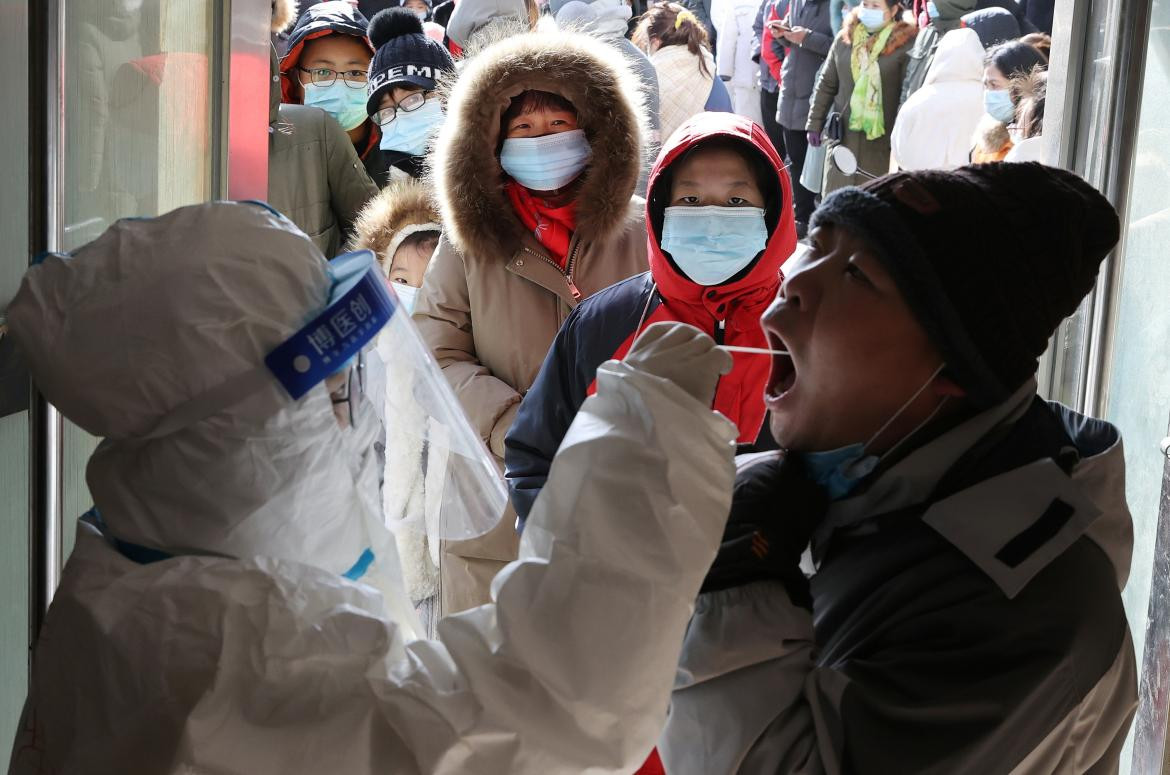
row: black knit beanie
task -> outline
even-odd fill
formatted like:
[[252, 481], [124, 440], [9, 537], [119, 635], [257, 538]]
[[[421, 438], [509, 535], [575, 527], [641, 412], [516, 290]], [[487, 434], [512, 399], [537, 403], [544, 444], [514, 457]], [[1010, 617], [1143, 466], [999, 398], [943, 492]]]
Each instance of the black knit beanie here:
[[1037, 371], [1037, 361], [1060, 322], [1072, 313], [1094, 285], [1099, 265], [1119, 240], [1120, 226], [1116, 211], [1103, 196], [1074, 173], [1034, 163], [997, 163], [969, 166], [952, 171], [930, 170], [897, 173], [831, 194], [811, 219], [811, 227], [834, 223], [855, 233], [871, 245], [899, 288], [912, 311], [944, 358], [948, 373], [978, 407], [988, 407], [1003, 401]]
[[367, 87], [367, 111], [371, 116], [377, 111], [383, 94], [395, 86], [410, 85], [429, 91], [435, 89], [441, 74], [454, 71], [455, 67], [451, 56], [442, 44], [426, 36], [420, 19], [409, 9], [398, 7], [380, 11], [369, 24], [368, 35], [376, 51], [371, 62]]

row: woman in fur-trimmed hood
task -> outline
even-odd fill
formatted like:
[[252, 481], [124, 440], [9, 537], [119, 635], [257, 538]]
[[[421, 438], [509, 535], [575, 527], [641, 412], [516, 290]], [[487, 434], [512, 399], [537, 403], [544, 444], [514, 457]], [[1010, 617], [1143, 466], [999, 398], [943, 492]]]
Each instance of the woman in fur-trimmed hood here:
[[[848, 15], [828, 55], [827, 61], [818, 78], [806, 128], [810, 145], [818, 146], [823, 142], [843, 145], [856, 155], [860, 169], [876, 175], [884, 174], [889, 168], [891, 152], [890, 140], [900, 105], [901, 88], [917, 30], [914, 25], [901, 21], [904, 8], [899, 0], [868, 0]], [[826, 195], [839, 188], [864, 182], [864, 175], [844, 176], [831, 162], [827, 162], [822, 193]], [[835, 120], [825, 132], [832, 114], [840, 115], [839, 130]]]
[[[445, 231], [427, 272], [414, 319], [479, 434], [501, 461], [504, 437], [561, 324], [580, 300], [648, 268], [642, 200], [633, 195], [642, 160], [643, 133], [638, 82], [626, 68], [618, 68], [606, 42], [570, 32], [542, 31], [505, 37], [467, 60], [449, 96], [447, 115], [431, 163]], [[444, 557], [443, 596], [445, 613], [486, 602], [489, 582], [504, 562], [514, 558], [518, 543], [509, 517], [500, 531]]]

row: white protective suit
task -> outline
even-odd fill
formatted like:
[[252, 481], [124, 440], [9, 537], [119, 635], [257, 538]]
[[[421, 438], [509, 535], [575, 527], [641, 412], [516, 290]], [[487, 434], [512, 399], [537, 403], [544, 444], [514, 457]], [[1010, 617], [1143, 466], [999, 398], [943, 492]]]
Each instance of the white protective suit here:
[[952, 169], [969, 164], [973, 142], [972, 138], [985, 112], [983, 100], [983, 80], [985, 52], [975, 31], [965, 28], [948, 32], [942, 39], [923, 85], [902, 106], [891, 134], [891, 147], [894, 160], [898, 167], [905, 170], [935, 169]]
[[[106, 439], [89, 464], [89, 482], [105, 527], [84, 519], [36, 648], [34, 674], [9, 773], [586, 773], [633, 771], [649, 752], [664, 722], [682, 638], [700, 583], [715, 555], [730, 504], [735, 430], [669, 374], [705, 375], [709, 390], [730, 361], [705, 335], [675, 329], [598, 370], [598, 390], [577, 416], [526, 529], [519, 556], [493, 582], [493, 603], [441, 621], [436, 641], [411, 641], [382, 594], [402, 598], [392, 543], [370, 515], [364, 435], [339, 429], [323, 383], [295, 401], [261, 364], [323, 309], [332, 291], [325, 260], [291, 222], [252, 203], [213, 203], [183, 208], [153, 220], [122, 220], [71, 258], [52, 256], [29, 272], [9, 310], [10, 329], [42, 390], [67, 417]], [[357, 583], [340, 575], [364, 547], [375, 546], [375, 566]], [[141, 564], [125, 555], [129, 543], [172, 556]]]

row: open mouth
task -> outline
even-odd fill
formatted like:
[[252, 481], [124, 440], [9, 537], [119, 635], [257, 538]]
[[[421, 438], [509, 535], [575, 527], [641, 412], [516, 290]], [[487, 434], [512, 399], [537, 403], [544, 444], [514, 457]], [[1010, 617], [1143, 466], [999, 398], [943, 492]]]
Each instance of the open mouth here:
[[782, 398], [794, 388], [797, 378], [797, 371], [792, 357], [788, 352], [788, 348], [780, 337], [770, 330], [766, 332], [769, 343], [769, 347], [775, 351], [780, 351], [786, 354], [773, 354], [772, 359], [771, 371], [767, 387], [765, 397], [768, 402], [776, 401]]

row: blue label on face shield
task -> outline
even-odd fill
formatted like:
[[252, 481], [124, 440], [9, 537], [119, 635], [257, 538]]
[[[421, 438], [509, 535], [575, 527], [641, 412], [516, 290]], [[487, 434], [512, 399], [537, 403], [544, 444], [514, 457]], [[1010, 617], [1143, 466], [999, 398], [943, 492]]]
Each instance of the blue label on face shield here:
[[364, 347], [391, 319], [398, 306], [393, 299], [371, 251], [360, 251], [342, 255], [330, 263], [330, 273], [335, 279], [329, 305], [307, 325], [270, 353], [265, 359], [266, 365], [294, 399], [299, 399], [317, 384], [340, 369]]

